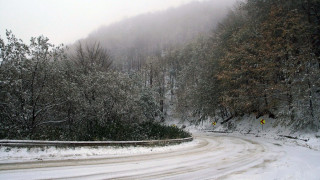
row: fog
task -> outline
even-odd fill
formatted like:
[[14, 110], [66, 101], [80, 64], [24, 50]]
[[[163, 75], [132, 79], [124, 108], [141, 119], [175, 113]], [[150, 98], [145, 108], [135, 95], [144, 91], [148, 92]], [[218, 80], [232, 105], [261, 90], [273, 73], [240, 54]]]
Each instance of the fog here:
[[143, 65], [149, 57], [154, 56], [158, 57], [178, 47], [191, 42], [202, 36], [203, 37], [209, 37], [211, 32], [214, 30], [218, 23], [222, 21], [226, 16], [232, 6], [231, 0], [230, 4], [224, 3], [222, 4], [217, 1], [193, 1], [177, 7], [171, 8], [161, 11], [147, 13], [128, 18], [116, 23], [106, 26], [102, 26], [88, 35], [88, 37], [81, 40], [81, 42], [89, 44], [94, 43], [99, 43], [103, 48], [108, 50], [114, 59], [114, 65], [118, 64], [126, 69], [140, 69], [141, 65]]
[[[4, 37], [6, 29], [13, 31], [16, 36], [26, 41], [27, 41], [33, 36], [43, 35], [48, 37], [52, 43], [58, 44], [62, 43], [69, 44], [86, 37], [89, 33], [98, 29], [102, 26], [106, 26], [113, 23], [141, 14], [162, 11], [195, 1], [204, 1], [202, 0], [115, 0], [70, 0], [66, 1], [62, 0], [28, 0], [24, 1], [18, 0], [0, 0], [0, 33], [1, 37]], [[215, 0], [214, 2], [221, 7], [232, 4], [235, 0]]]

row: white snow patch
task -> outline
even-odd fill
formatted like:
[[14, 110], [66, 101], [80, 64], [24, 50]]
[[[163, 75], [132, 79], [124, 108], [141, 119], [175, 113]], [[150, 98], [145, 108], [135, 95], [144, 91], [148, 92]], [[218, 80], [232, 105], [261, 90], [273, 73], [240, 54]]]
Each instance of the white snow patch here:
[[[320, 132], [295, 132], [291, 130], [290, 126], [286, 128], [284, 124], [279, 123], [277, 119], [273, 119], [266, 116], [264, 116], [257, 118], [253, 115], [248, 115], [238, 119], [237, 118], [230, 120], [229, 129], [227, 123], [222, 125], [220, 119], [214, 127], [211, 123], [217, 120], [210, 118], [201, 122], [197, 125], [191, 124], [188, 122], [184, 122], [182, 123], [178, 120], [174, 121], [178, 127], [182, 127], [184, 125], [187, 127], [186, 130], [192, 133], [204, 132], [208, 131], [221, 132], [227, 132], [226, 134], [233, 134], [252, 135], [256, 137], [262, 137], [272, 139], [281, 140], [285, 140], [285, 143], [298, 145], [304, 147], [320, 151]], [[259, 124], [261, 119], [264, 119], [266, 123], [263, 125]], [[287, 137], [289, 136], [298, 139], [291, 139]]]
[[[294, 140], [286, 138], [282, 138], [274, 139], [274, 136], [262, 136], [251, 134], [247, 134], [245, 135], [238, 132], [234, 132], [232, 133], [228, 133], [227, 136], [239, 137], [253, 141], [258, 142], [264, 146], [270, 154], [274, 153], [277, 158], [273, 159], [273, 162], [266, 162], [265, 166], [257, 167], [244, 172], [239, 173], [235, 173], [224, 178], [225, 179], [256, 179], [267, 180], [271, 179], [284, 180], [318, 180], [320, 176], [320, 150], [309, 147], [308, 145], [315, 141], [307, 143], [303, 146], [298, 140]], [[208, 135], [212, 134], [220, 136], [222, 134], [212, 133], [207, 133]], [[278, 155], [283, 154], [280, 156]]]
[[148, 147], [135, 147], [131, 146], [127, 147], [76, 147], [72, 148], [52, 147], [34, 147], [30, 148], [22, 147], [24, 148], [12, 147], [6, 147], [4, 146], [0, 147], [0, 163], [19, 162], [31, 161], [52, 160], [80, 159], [93, 158], [101, 158], [116, 157], [132, 155], [145, 154], [155, 153], [162, 152], [168, 152], [185, 148], [190, 147], [196, 146], [199, 142], [198, 140], [192, 140], [194, 141], [182, 143], [177, 145], [164, 146]]

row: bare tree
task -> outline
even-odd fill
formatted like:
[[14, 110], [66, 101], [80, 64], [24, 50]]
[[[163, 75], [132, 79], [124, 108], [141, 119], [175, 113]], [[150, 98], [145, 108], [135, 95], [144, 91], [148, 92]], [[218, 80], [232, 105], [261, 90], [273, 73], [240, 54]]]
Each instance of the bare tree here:
[[86, 72], [95, 70], [104, 71], [108, 71], [111, 67], [112, 63], [112, 59], [108, 51], [107, 50], [102, 48], [99, 43], [96, 42], [91, 45], [86, 44], [85, 47], [80, 41], [79, 43], [75, 50], [75, 54], [73, 55], [71, 59], [75, 61], [78, 66]]

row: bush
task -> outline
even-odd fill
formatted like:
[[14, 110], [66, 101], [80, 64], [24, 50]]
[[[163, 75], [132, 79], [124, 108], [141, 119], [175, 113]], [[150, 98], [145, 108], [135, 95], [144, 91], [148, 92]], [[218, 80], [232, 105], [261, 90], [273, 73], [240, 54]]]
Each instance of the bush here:
[[54, 129], [51, 125], [46, 128], [46, 133], [38, 134], [37, 137], [38, 139], [51, 140], [69, 140], [88, 141], [92, 141], [96, 140], [103, 141], [107, 140], [116, 141], [126, 141], [149, 140], [154, 140], [173, 139], [190, 137], [191, 134], [179, 128], [160, 124], [156, 122], [150, 121], [139, 123], [134, 123], [130, 124], [124, 123], [118, 120], [109, 123], [102, 126], [98, 124], [92, 132], [88, 130], [80, 132], [80, 130], [69, 137], [65, 134], [66, 130], [58, 126]]

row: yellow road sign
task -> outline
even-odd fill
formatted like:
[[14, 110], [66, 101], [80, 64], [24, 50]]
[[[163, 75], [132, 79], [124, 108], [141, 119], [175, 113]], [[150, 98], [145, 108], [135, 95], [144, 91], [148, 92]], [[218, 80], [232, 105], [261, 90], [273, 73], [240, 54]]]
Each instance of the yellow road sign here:
[[216, 124], [216, 122], [213, 122], [212, 125], [215, 126]]
[[262, 118], [260, 122], [262, 125], [265, 124], [265, 120], [263, 119]]

